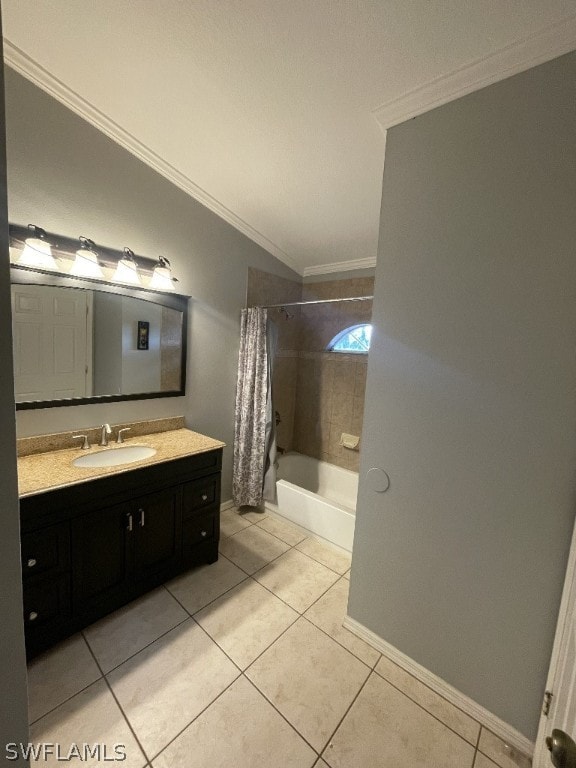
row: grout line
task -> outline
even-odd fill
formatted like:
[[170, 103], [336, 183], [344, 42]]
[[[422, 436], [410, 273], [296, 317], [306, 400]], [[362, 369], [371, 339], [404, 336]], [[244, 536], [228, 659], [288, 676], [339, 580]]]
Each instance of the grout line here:
[[238, 670], [239, 674], [235, 679], [238, 679], [238, 676], [242, 674], [243, 671], [239, 664], [227, 653], [225, 649], [221, 647], [219, 643], [211, 636], [203, 626], [192, 617], [191, 618], [200, 629], [208, 638], [211, 642], [215, 644], [217, 647], [226, 657]]
[[[449, 700], [444, 696], [416, 677], [410, 672], [402, 668], [397, 663], [386, 657], [388, 661], [398, 668], [414, 680], [420, 685], [426, 688], [437, 697], [441, 699], [460, 712], [479, 726], [479, 729], [475, 748], [478, 748], [482, 728], [484, 727], [481, 723]], [[377, 672], [382, 678], [389, 682], [381, 673]], [[381, 654], [383, 657], [385, 654]]]
[[[345, 650], [352, 655], [355, 659], [363, 664], [371, 671], [373, 671], [374, 667], [364, 661], [352, 651], [341, 643], [321, 627], [318, 626], [312, 622], [305, 614], [301, 614], [301, 618], [306, 620], [310, 625], [323, 634], [335, 643], [340, 647]], [[380, 659], [377, 659], [376, 663]]]
[[225, 693], [229, 690], [229, 688], [239, 680], [242, 675], [241, 673], [236, 677], [213, 699], [183, 728], [164, 746], [152, 757], [151, 762], [157, 758], [197, 720], [208, 709]]
[[475, 747], [476, 751], [479, 751], [479, 747], [481, 735], [482, 733], [483, 727], [480, 723], [479, 725], [480, 725], [476, 742], [476, 746]]
[[[108, 679], [104, 674], [96, 657], [89, 645], [87, 641], [86, 642], [95, 662], [102, 673], [105, 682], [121, 713], [125, 720], [128, 727], [131, 732], [145, 759], [145, 764], [150, 761], [147, 753], [140, 741], [132, 725], [118, 699]], [[83, 631], [82, 634], [84, 636]]]
[[[292, 626], [301, 618], [300, 614], [292, 608], [292, 610], [297, 614], [293, 621], [273, 640], [250, 662], [246, 668], [247, 669], [259, 658]], [[213, 643], [214, 642], [217, 646], [239, 670], [242, 675], [246, 671], [236, 662], [218, 642], [215, 638], [211, 636], [207, 630], [192, 616], [191, 617]], [[251, 577], [248, 577], [257, 584], [260, 584]], [[240, 583], [245, 583], [245, 580]]]
[[[56, 705], [34, 720], [29, 722], [28, 725], [31, 726], [37, 723], [47, 715], [53, 712], [61, 706], [69, 701], [80, 693], [86, 690], [104, 677], [104, 676], [98, 664], [98, 669], [100, 672], [100, 676], [61, 701]], [[87, 646], [88, 644], [82, 632], [78, 633], [82, 638]], [[58, 643], [55, 647], [54, 645], [51, 650], [58, 647]], [[90, 654], [92, 650], [88, 647]]]
[[[258, 581], [258, 579], [254, 578], [256, 574], [263, 570], [268, 566], [262, 566], [264, 567], [255, 572], [252, 576], [253, 579], [278, 599], [282, 601], [286, 605], [296, 612], [301, 616], [319, 600], [337, 583], [338, 579], [327, 587], [314, 601], [301, 612], [293, 606], [291, 605], [265, 585]], [[280, 558], [275, 558], [274, 562]], [[282, 558], [282, 555], [278, 556]], [[269, 565], [270, 563], [266, 564]]]
[[[386, 678], [374, 668], [373, 670], [376, 675], [385, 682], [403, 695], [440, 723], [449, 730], [459, 737], [463, 741], [476, 749], [474, 742], [469, 741], [468, 739], [443, 720], [428, 709], [400, 687]], [[450, 702], [446, 702], [449, 704], [467, 717], [479, 726], [479, 735], [481, 727], [479, 723]], [[434, 694], [445, 701], [448, 701], [431, 689], [428, 689]], [[479, 738], [478, 734], [477, 741]]]
[[[208, 602], [193, 613], [188, 610], [176, 595], [174, 595], [166, 585], [166, 583], [162, 585], [166, 588], [170, 595], [182, 608], [187, 613], [190, 618], [192, 618], [206, 608], [251, 578], [250, 575], [241, 569], [240, 569], [245, 575], [245, 577], [235, 584], [225, 590], [219, 595]], [[220, 552], [219, 556], [227, 560], [236, 567], [239, 567]], [[187, 572], [182, 575], [187, 575]]]
[[278, 640], [302, 618], [300, 614], [297, 614], [296, 618], [272, 641], [250, 662], [244, 670], [242, 670], [244, 674], [254, 665], [256, 661], [262, 657]]
[[[498, 768], [502, 768], [502, 764], [496, 761], [496, 757], [493, 755], [488, 755], [478, 748], [476, 751], [476, 755], [481, 755], [494, 764]], [[519, 752], [517, 753], [521, 755], [526, 758], [527, 756], [523, 753]], [[515, 761], [513, 765], [518, 765]], [[498, 757], [498, 761], [502, 758]], [[509, 758], [512, 759], [514, 758]]]
[[[318, 542], [319, 544], [323, 544], [323, 541], [311, 532], [294, 545], [291, 545], [279, 536], [263, 528], [265, 532], [269, 533], [290, 546], [291, 548], [296, 550], [310, 559], [325, 567], [329, 570], [343, 577], [350, 569], [350, 564], [343, 573], [332, 568], [311, 555], [297, 548], [305, 541], [311, 539]], [[297, 526], [288, 521], [282, 521], [283, 524], [289, 527], [293, 525], [298, 530]], [[261, 521], [254, 524], [261, 527]], [[277, 519], [272, 516], [267, 519]], [[325, 545], [327, 549], [331, 548], [327, 545]], [[337, 551], [335, 554], [339, 554]]]
[[249, 682], [259, 695], [261, 695], [277, 713], [299, 737], [301, 739], [309, 746], [318, 757], [322, 754], [314, 747], [310, 743], [306, 738], [287, 718], [268, 697], [249, 677], [243, 674], [243, 677]]
[[[344, 578], [344, 574], [340, 574], [321, 563], [313, 558], [308, 556], [306, 553], [296, 550], [302, 555], [322, 566], [332, 573], [339, 577], [323, 591], [314, 601], [301, 612], [285, 601], [285, 600], [275, 593], [265, 585], [260, 583], [255, 577], [256, 575], [267, 567], [272, 563], [275, 562], [290, 551], [296, 549], [297, 545], [289, 545], [289, 544], [273, 534], [272, 534], [264, 529], [260, 529], [274, 537], [289, 547], [283, 552], [279, 555], [263, 565], [261, 568], [259, 568], [251, 574], [247, 574], [255, 581], [263, 587], [278, 599], [282, 601], [286, 605], [301, 615], [310, 608], [328, 592], [340, 579]], [[219, 556], [221, 555], [225, 557], [237, 567], [245, 573], [248, 573], [244, 569], [230, 558], [219, 551]], [[236, 532], [241, 534], [241, 531]], [[298, 542], [299, 544], [303, 542]], [[301, 540], [304, 541], [305, 539]]]
[[329, 737], [327, 741], [319, 753], [320, 757], [322, 757], [322, 755], [329, 746], [334, 737], [353, 706], [368, 682], [374, 673], [372, 670], [366, 678], [355, 695], [339, 721]]
[[[184, 619], [175, 624], [165, 631], [160, 634], [152, 640], [128, 656], [109, 670], [102, 674], [105, 676], [116, 670], [125, 663], [130, 660], [165, 636], [178, 627], [179, 627], [188, 621], [190, 617], [188, 614]], [[89, 641], [85, 636], [86, 641], [92, 652], [92, 650]], [[82, 633], [84, 635], [84, 629]], [[93, 651], [93, 655], [95, 655]]]

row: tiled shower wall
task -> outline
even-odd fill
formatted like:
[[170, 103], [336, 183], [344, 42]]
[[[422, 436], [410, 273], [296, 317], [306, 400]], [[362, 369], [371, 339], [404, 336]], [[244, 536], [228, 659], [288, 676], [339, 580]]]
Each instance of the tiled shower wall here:
[[[367, 364], [367, 355], [328, 353], [326, 347], [336, 334], [349, 326], [371, 321], [372, 301], [313, 305], [289, 309], [290, 318], [278, 310], [270, 310], [269, 315], [279, 329], [279, 341], [273, 380], [275, 406], [281, 418], [277, 434], [278, 445], [285, 450], [294, 450], [358, 472], [359, 452], [339, 445], [342, 432], [361, 436]], [[326, 281], [302, 285], [253, 269], [249, 269], [247, 305], [369, 295], [373, 294], [373, 277]]]
[[[326, 347], [339, 332], [353, 325], [370, 322], [372, 313], [372, 301], [364, 301], [303, 306], [301, 311], [299, 357], [293, 448], [297, 451], [355, 471], [359, 469], [359, 451], [345, 448], [339, 444], [342, 432], [361, 437], [368, 355], [334, 353], [326, 351]], [[303, 301], [369, 295], [373, 294], [374, 279], [370, 277], [328, 281], [304, 284], [302, 294]]]

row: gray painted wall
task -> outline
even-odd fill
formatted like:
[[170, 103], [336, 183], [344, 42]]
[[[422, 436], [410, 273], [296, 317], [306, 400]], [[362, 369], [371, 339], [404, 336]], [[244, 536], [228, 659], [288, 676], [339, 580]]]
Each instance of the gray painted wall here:
[[[0, 633], [0, 678], [2, 682], [2, 701], [0, 707], [0, 762], [4, 762], [7, 754], [5, 745], [12, 742], [25, 744], [28, 739], [28, 728], [26, 678], [22, 608], [19, 514], [17, 487], [14, 394], [12, 378], [12, 341], [10, 333], [3, 332], [0, 336], [0, 359], [2, 363], [2, 375], [0, 381], [0, 463], [2, 470], [0, 474], [0, 517], [2, 534], [0, 538], [0, 614], [2, 618]], [[0, 327], [6, 329], [11, 327], [11, 314], [6, 187], [3, 77], [0, 71]], [[9, 763], [22, 766], [26, 764], [23, 759]]]
[[[7, 67], [6, 84], [9, 218], [14, 223], [35, 223], [51, 231], [74, 237], [83, 234], [110, 248], [129, 246], [138, 254], [153, 258], [160, 254], [170, 259], [181, 292], [192, 296], [188, 336], [189, 354], [186, 397], [104, 405], [78, 406], [19, 412], [17, 418], [18, 433], [23, 436], [123, 420], [185, 414], [187, 426], [225, 441], [222, 499], [231, 498], [231, 466], [234, 404], [239, 340], [239, 311], [245, 304], [248, 266], [252, 266], [291, 279], [300, 279], [292, 270], [31, 83]], [[146, 105], [142, 105], [142, 115], [145, 120]]]
[[[571, 54], [444, 106], [388, 131], [380, 239], [373, 314], [375, 330], [369, 361], [360, 484], [349, 611], [353, 618], [533, 739], [536, 729], [556, 621], [575, 508], [576, 422], [576, 54]], [[371, 466], [383, 467], [391, 477], [390, 491], [379, 495], [368, 488], [364, 477]]]

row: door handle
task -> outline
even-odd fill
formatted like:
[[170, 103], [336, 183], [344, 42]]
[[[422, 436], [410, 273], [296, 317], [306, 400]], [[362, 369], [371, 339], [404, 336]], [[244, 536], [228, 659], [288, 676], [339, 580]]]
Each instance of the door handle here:
[[127, 513], [127, 529], [130, 533], [133, 529], [133, 518], [131, 513]]
[[551, 736], [546, 738], [546, 745], [551, 754], [551, 760], [555, 768], [576, 768], [576, 744], [570, 736], [560, 729], [554, 729]]
[[145, 511], [142, 507], [138, 510], [140, 514], [140, 519], [139, 523], [141, 527], [144, 527], [145, 523]]

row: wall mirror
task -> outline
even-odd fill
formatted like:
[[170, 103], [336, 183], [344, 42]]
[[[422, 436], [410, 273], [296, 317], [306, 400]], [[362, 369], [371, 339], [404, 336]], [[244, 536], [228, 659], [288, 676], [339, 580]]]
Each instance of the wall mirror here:
[[11, 270], [15, 395], [17, 409], [25, 409], [185, 395], [187, 316], [188, 298], [177, 294], [167, 294], [142, 289], [101, 284], [96, 281], [45, 273], [12, 264]]

